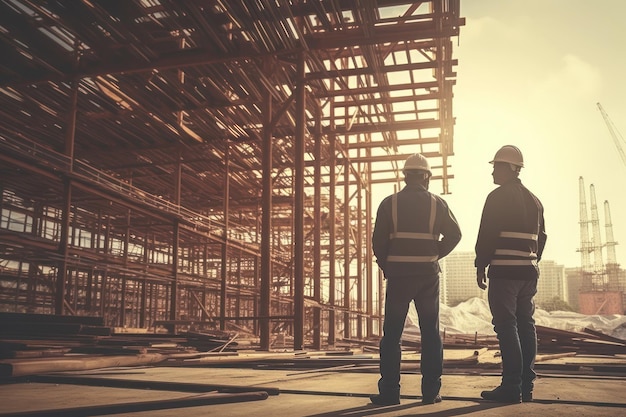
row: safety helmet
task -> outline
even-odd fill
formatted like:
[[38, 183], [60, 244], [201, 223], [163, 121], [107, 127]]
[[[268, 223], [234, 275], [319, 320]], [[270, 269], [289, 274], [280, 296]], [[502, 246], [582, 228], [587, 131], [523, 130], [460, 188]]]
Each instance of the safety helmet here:
[[523, 167], [523, 156], [520, 150], [516, 146], [510, 145], [505, 145], [500, 148], [496, 153], [493, 159], [490, 163], [501, 162], [508, 163], [514, 165], [518, 167]]
[[428, 160], [422, 154], [416, 153], [411, 155], [406, 159], [403, 171], [404, 172], [412, 170], [419, 170], [429, 172], [427, 173], [432, 174]]

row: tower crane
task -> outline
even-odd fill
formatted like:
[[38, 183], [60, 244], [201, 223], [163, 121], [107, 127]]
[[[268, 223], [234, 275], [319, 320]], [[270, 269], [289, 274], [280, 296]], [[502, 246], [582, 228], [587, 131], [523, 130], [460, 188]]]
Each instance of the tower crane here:
[[598, 101], [597, 106], [600, 111], [609, 131], [624, 165], [626, 166], [626, 154], [624, 150], [622, 145], [626, 146], [626, 142], [600, 103]]

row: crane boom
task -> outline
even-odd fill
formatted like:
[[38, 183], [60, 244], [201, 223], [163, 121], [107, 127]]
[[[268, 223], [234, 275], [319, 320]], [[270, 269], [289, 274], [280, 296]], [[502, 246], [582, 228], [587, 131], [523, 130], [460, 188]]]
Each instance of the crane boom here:
[[598, 101], [597, 106], [600, 111], [609, 131], [624, 165], [626, 166], [626, 154], [623, 149], [622, 144], [626, 144], [622, 136], [615, 126], [602, 106]]

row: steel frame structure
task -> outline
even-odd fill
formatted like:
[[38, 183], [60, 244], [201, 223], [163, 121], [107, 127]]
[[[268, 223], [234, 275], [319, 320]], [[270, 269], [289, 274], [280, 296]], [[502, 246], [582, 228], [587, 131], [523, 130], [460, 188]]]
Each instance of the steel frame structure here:
[[295, 348], [333, 346], [338, 339], [364, 338], [380, 334], [382, 278], [373, 264], [370, 241], [374, 211], [373, 190], [377, 185], [398, 186], [399, 165], [410, 153], [423, 152], [430, 160], [443, 193], [448, 193], [453, 140], [452, 92], [455, 78], [452, 41], [465, 21], [459, 16], [459, 0], [404, 1], [400, 0], [256, 0], [140, 0], [128, 1], [0, 0], [0, 192], [0, 310], [9, 311], [103, 316], [109, 325], [139, 327], [196, 322], [226, 330], [242, 329], [259, 336], [260, 349], [269, 349], [277, 332], [292, 334]]

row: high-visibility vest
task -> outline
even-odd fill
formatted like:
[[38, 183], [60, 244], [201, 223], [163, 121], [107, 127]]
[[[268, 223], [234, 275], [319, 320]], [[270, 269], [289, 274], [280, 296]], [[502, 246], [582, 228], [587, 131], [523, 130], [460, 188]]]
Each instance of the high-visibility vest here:
[[427, 219], [428, 223], [427, 232], [419, 232], [398, 230], [398, 201], [397, 193], [392, 195], [391, 201], [392, 207], [392, 216], [393, 230], [390, 234], [390, 249], [386, 260], [388, 264], [393, 262], [402, 263], [432, 263], [438, 261], [438, 253], [437, 242], [440, 238], [434, 232], [436, 218], [437, 206], [437, 199], [430, 193], [430, 213]]
[[539, 204], [533, 195], [537, 209], [537, 218], [535, 231], [530, 232], [508, 231], [502, 231], [499, 233], [498, 246], [490, 263], [493, 266], [538, 266], [538, 256], [536, 251], [538, 250], [538, 236], [540, 220], [540, 215]]

